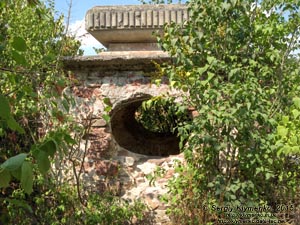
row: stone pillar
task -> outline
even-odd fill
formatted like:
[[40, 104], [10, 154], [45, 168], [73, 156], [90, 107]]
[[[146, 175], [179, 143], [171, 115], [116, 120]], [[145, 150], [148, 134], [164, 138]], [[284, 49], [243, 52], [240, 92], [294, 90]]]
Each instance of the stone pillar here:
[[[86, 29], [90, 33], [108, 49], [98, 55], [92, 56], [68, 57], [63, 60], [64, 66], [77, 80], [77, 84], [72, 90], [77, 102], [93, 110], [93, 124], [89, 138], [89, 147], [84, 169], [85, 171], [84, 177], [86, 186], [100, 192], [106, 189], [114, 190], [123, 198], [129, 200], [139, 199], [146, 203], [153, 214], [153, 224], [171, 224], [165, 212], [167, 206], [160, 201], [160, 197], [168, 191], [166, 185], [169, 179], [175, 175], [174, 168], [175, 161], [183, 161], [183, 155], [179, 153], [176, 137], [161, 138], [159, 133], [149, 135], [138, 127], [134, 119], [134, 112], [144, 99], [163, 94], [180, 95], [177, 91], [171, 89], [167, 79], [163, 79], [161, 85], [154, 85], [150, 76], [156, 72], [155, 64], [168, 63], [170, 59], [169, 55], [158, 47], [156, 37], [153, 33], [162, 34], [164, 24], [172, 22], [181, 23], [188, 19], [188, 11], [186, 5], [141, 5], [119, 6], [98, 6], [89, 10], [86, 15]], [[108, 125], [102, 117], [104, 110], [103, 98], [109, 98], [112, 106], [111, 121]], [[152, 175], [157, 169], [165, 172], [156, 180], [155, 186], [146, 178]], [[79, 109], [84, 107], [78, 106]]]

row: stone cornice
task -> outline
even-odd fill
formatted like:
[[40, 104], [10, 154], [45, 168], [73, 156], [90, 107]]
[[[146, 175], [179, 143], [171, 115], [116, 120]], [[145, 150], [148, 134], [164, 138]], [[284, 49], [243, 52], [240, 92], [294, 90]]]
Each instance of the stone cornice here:
[[169, 5], [135, 5], [113, 6], [98, 6], [94, 7], [87, 12], [86, 17], [86, 28], [88, 31], [112, 29], [126, 29], [149, 28], [162, 28], [165, 23], [169, 23], [172, 21], [176, 23], [181, 23], [188, 19], [188, 15], [187, 6], [183, 5], [175, 4], [171, 4]]
[[102, 44], [109, 49], [111, 43], [156, 43], [156, 38], [153, 32], [162, 31], [164, 24], [174, 22], [179, 24], [182, 23], [189, 18], [188, 9], [186, 5], [178, 4], [169, 4], [167, 5], [136, 5], [114, 6], [98, 6], [94, 7], [87, 12], [85, 21], [86, 23], [86, 30], [90, 33]]
[[165, 63], [170, 62], [171, 58], [166, 52], [160, 51], [122, 51], [118, 52], [114, 51], [112, 52], [102, 52], [101, 54], [93, 56], [87, 56], [67, 57], [63, 58], [62, 61], [65, 69], [68, 70], [96, 71], [139, 71], [150, 72], [155, 70], [155, 63]]

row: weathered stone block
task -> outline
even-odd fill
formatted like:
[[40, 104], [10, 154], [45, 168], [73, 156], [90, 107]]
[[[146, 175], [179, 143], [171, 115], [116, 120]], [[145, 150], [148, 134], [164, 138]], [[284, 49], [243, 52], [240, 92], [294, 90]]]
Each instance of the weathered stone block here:
[[[152, 43], [156, 43], [156, 36], [152, 34], [159, 31], [161, 34], [164, 24], [173, 22], [178, 23], [182, 23], [189, 18], [189, 13], [186, 5], [179, 4], [159, 5], [145, 5], [109, 6], [98, 6], [91, 9], [87, 12], [85, 21], [87, 31], [93, 35], [96, 39], [111, 51], [120, 50], [157, 50], [158, 46]], [[145, 43], [142, 45], [138, 44], [140, 43]], [[121, 43], [123, 45], [117, 45]]]

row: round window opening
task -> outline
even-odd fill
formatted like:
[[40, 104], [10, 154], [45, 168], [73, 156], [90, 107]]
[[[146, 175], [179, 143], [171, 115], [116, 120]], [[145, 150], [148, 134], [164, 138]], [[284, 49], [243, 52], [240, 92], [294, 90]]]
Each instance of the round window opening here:
[[182, 106], [174, 101], [174, 98], [154, 97], [148, 95], [145, 95], [126, 100], [115, 107], [111, 114], [111, 123], [112, 133], [117, 143], [122, 147], [130, 151], [141, 154], [153, 156], [166, 156], [178, 154], [180, 153], [179, 144], [180, 139], [178, 136], [177, 127], [179, 126], [189, 119], [187, 110]]

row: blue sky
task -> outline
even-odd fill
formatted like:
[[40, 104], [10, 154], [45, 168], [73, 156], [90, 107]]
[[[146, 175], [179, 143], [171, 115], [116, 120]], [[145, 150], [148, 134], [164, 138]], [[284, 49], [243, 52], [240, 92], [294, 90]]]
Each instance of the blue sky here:
[[[73, 4], [71, 16], [71, 21], [75, 22], [75, 21], [83, 19], [87, 10], [95, 6], [108, 5], [125, 5], [136, 4], [140, 4], [142, 3], [138, 0], [73, 0]], [[68, 12], [68, 8], [70, 0], [55, 0], [55, 6], [56, 10], [66, 15]]]
[[[81, 47], [84, 51], [86, 55], [91, 55], [95, 54], [93, 47], [99, 48], [102, 47], [96, 40], [85, 31], [84, 26], [84, 18], [87, 11], [91, 8], [95, 6], [108, 5], [122, 5], [141, 4], [140, 0], [73, 0], [71, 12], [70, 23], [70, 29], [72, 33], [77, 36], [82, 43], [82, 47]], [[64, 14], [66, 18], [68, 13], [69, 5], [70, 0], [55, 0], [55, 7], [56, 11], [60, 14]]]

